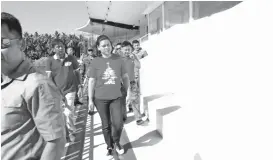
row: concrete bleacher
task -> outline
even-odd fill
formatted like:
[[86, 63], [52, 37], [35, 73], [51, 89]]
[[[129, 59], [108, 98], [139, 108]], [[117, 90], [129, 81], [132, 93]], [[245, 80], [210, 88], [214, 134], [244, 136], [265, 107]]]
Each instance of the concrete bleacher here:
[[[263, 40], [263, 36], [271, 37], [269, 32], [273, 26], [269, 22], [269, 12], [262, 8], [268, 4], [250, 1], [242, 3], [231, 9], [185, 25], [177, 25], [146, 41], [143, 46], [148, 52], [149, 56], [142, 60], [141, 82], [143, 99], [142, 104], [144, 111], [149, 112], [150, 123], [138, 127], [133, 120], [133, 115], [130, 113], [122, 135], [122, 142], [125, 146], [127, 153], [121, 156], [114, 155], [114, 159], [127, 159], [131, 160], [138, 159], [142, 160], [155, 159], [161, 160], [170, 159], [201, 160], [247, 160], [272, 159], [273, 141], [272, 137], [273, 133], [271, 128], [273, 120], [272, 113], [273, 82], [272, 71], [272, 49], [269, 41]], [[106, 159], [102, 133], [94, 136], [93, 159]], [[98, 114], [94, 116], [96, 125], [100, 125]], [[258, 20], [259, 24], [253, 24], [253, 19]], [[177, 41], [172, 37], [181, 37]], [[249, 29], [255, 31], [249, 33]], [[251, 42], [247, 41], [251, 36]]]
[[[267, 126], [272, 126], [272, 92], [273, 88], [272, 65], [272, 49], [270, 40], [266, 40], [265, 37], [272, 37], [272, 19], [269, 12], [266, 8], [272, 2], [266, 1], [259, 3], [252, 1], [246, 1], [226, 11], [187, 24], [177, 25], [162, 33], [148, 38], [150, 39], [141, 45], [148, 51], [149, 56], [142, 61], [141, 81], [143, 99], [155, 95], [169, 93], [173, 93], [173, 96], [164, 96], [154, 100], [142, 105], [149, 109], [150, 125], [163, 135], [163, 139], [154, 147], [154, 152], [160, 153], [160, 159], [167, 159], [171, 154], [173, 159], [217, 160], [222, 159], [232, 160], [253, 159], [273, 159], [270, 150], [273, 150], [273, 131]], [[170, 114], [165, 114], [163, 109], [169, 107]], [[170, 145], [170, 149], [163, 148]]]

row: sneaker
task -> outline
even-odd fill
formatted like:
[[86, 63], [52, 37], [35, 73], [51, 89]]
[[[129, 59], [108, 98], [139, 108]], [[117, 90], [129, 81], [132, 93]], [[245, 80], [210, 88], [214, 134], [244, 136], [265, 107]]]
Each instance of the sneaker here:
[[145, 113], [142, 118], [142, 121], [147, 122], [149, 122], [149, 119], [147, 115], [146, 117]]
[[137, 125], [140, 125], [144, 123], [144, 121], [142, 120], [138, 120], [136, 121]]
[[133, 111], [132, 107], [131, 109], [130, 107], [128, 113], [132, 113]]
[[123, 117], [123, 122], [126, 122], [127, 118], [128, 117]]
[[121, 155], [122, 154], [124, 154], [124, 150], [123, 146], [122, 146], [118, 143], [115, 144], [117, 153]]
[[83, 103], [79, 101], [75, 101], [74, 104], [75, 105], [83, 105]]
[[141, 119], [146, 122], [146, 121], [149, 122], [150, 122], [149, 118], [146, 116], [144, 117], [141, 118]]
[[113, 154], [113, 149], [112, 148], [108, 148], [107, 150], [107, 154], [105, 155], [110, 156]]
[[76, 136], [75, 138], [75, 134], [74, 136], [71, 132], [67, 137], [66, 135], [66, 139], [68, 143], [73, 142], [71, 143], [75, 142]]
[[96, 113], [93, 111], [89, 110], [88, 113], [90, 116], [94, 115]]

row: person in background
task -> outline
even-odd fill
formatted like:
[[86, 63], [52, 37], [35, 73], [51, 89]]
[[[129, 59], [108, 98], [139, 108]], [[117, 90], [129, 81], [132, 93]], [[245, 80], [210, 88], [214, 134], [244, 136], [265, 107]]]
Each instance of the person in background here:
[[[142, 121], [142, 116], [140, 110], [140, 98], [139, 79], [139, 75], [140, 63], [137, 57], [133, 54], [132, 53], [133, 48], [132, 44], [128, 41], [124, 41], [122, 44], [122, 51], [125, 57], [126, 64], [128, 73], [130, 80], [130, 90], [129, 88], [130, 94], [130, 98], [127, 102], [127, 104], [126, 104], [129, 109], [129, 111], [131, 107], [134, 113], [137, 125], [140, 125], [144, 123], [143, 119]], [[131, 106], [130, 108], [128, 107]]]
[[119, 56], [123, 57], [121, 50], [121, 43], [117, 43], [113, 51], [113, 54], [119, 55]]
[[[82, 91], [82, 87], [81, 83], [82, 85], [82, 80], [80, 71], [80, 67], [79, 69], [74, 71], [75, 75], [77, 76], [78, 82], [78, 86], [76, 90], [75, 100], [74, 103], [75, 106], [79, 104], [79, 105], [83, 105], [83, 103], [81, 102], [79, 97], [81, 97], [81, 94], [78, 93]], [[76, 58], [74, 55], [75, 55], [74, 52], [74, 48], [72, 46], [68, 46], [67, 49], [67, 53], [68, 57], [71, 56], [72, 56]]]
[[[87, 50], [87, 54], [83, 54], [81, 58], [80, 69], [80, 73], [82, 78], [83, 84], [82, 94], [85, 94], [88, 88], [88, 77], [86, 76], [87, 72], [87, 69], [90, 68], [91, 61], [92, 61], [94, 57], [93, 50], [94, 49], [90, 48]], [[88, 111], [89, 115], [93, 115], [94, 113], [94, 109], [93, 107], [90, 111], [90, 107]]]
[[[112, 54], [112, 44], [109, 38], [104, 35], [102, 35], [97, 38], [96, 45], [97, 50], [101, 56], [94, 58], [92, 62], [88, 71], [89, 82], [88, 86], [89, 104], [89, 108], [91, 109], [95, 106], [100, 116], [102, 123], [102, 129], [105, 141], [107, 145], [107, 155], [111, 155], [114, 148], [116, 149], [117, 153], [122, 154], [124, 153], [124, 149], [120, 143], [120, 139], [123, 127], [123, 120], [121, 102], [121, 97], [122, 95], [120, 90], [121, 86], [121, 81], [123, 82], [126, 89], [128, 92], [129, 82], [129, 78], [126, 72], [125, 64], [123, 59], [119, 56]], [[130, 96], [129, 94], [126, 95]]]
[[65, 47], [63, 42], [59, 39], [54, 39], [52, 42], [52, 46], [54, 54], [54, 56], [47, 59], [46, 66], [46, 71], [48, 75], [53, 81], [59, 89], [63, 95], [64, 95], [66, 104], [65, 103], [64, 113], [66, 116], [67, 128], [69, 133], [68, 136], [71, 141], [75, 141], [75, 137], [73, 133], [77, 130], [74, 124], [75, 111], [75, 107], [74, 102], [78, 85], [79, 85], [78, 76], [74, 73], [79, 69], [79, 65], [76, 58], [73, 56], [68, 56], [65, 52]]
[[[124, 86], [122, 80], [121, 83], [121, 94], [122, 92], [121, 103], [122, 109], [123, 119], [124, 123], [127, 119], [127, 114], [126, 103], [127, 91]], [[117, 43], [114, 50], [116, 50], [114, 51], [118, 53], [116, 55], [120, 56], [121, 57], [122, 57], [125, 62], [126, 69], [130, 68], [131, 69], [133, 70], [133, 66], [132, 63], [128, 63], [127, 58], [126, 58], [121, 50], [122, 49], [122, 45], [121, 43]], [[130, 106], [129, 111], [129, 112], [133, 112], [132, 108]], [[130, 80], [130, 78], [129, 71], [127, 69], [127, 72]]]
[[[132, 54], [136, 56], [139, 61], [142, 61], [140, 60], [148, 56], [147, 52], [140, 47], [140, 44], [138, 40], [135, 40], [132, 42], [133, 46], [134, 49]], [[145, 119], [145, 121], [149, 122], [148, 110], [144, 108], [143, 119]], [[140, 94], [141, 94], [140, 78], [140, 73], [138, 69], [138, 86]]]
[[133, 49], [133, 54], [135, 54], [139, 60], [147, 56], [148, 56], [147, 52], [140, 47], [140, 44], [138, 40], [133, 40], [132, 45], [133, 43], [133, 47], [134, 51]]
[[93, 60], [94, 56], [93, 55], [93, 50], [94, 49], [90, 48], [87, 50], [87, 54], [82, 54], [80, 58], [80, 71], [82, 78], [82, 80], [84, 80], [86, 76], [87, 69], [88, 69], [90, 65], [92, 60]]
[[67, 49], [67, 53], [69, 56], [73, 56], [74, 54], [74, 50], [72, 46], [68, 46]]
[[18, 19], [9, 13], [1, 12], [1, 19], [1, 92], [2, 96], [1, 107], [1, 160], [16, 160], [20, 159], [24, 160], [28, 159], [51, 160], [60, 160], [64, 154], [66, 141], [65, 126], [65, 122], [60, 104], [61, 100], [61, 94], [53, 82], [47, 78], [46, 74], [42, 72], [39, 73], [26, 58], [25, 54], [23, 52], [22, 28]]

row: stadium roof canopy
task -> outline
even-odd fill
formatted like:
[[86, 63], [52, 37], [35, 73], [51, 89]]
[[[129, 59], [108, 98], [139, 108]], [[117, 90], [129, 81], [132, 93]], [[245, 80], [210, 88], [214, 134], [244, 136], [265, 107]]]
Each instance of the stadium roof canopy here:
[[88, 33], [92, 33], [98, 35], [105, 34], [112, 38], [117, 37], [126, 36], [130, 37], [130, 35], [136, 35], [139, 30], [139, 27], [147, 23], [147, 19], [145, 16], [147, 10], [151, 10], [156, 7], [163, 2], [161, 1], [91, 1], [87, 2], [86, 1], [89, 18], [84, 26], [77, 28], [76, 30]]

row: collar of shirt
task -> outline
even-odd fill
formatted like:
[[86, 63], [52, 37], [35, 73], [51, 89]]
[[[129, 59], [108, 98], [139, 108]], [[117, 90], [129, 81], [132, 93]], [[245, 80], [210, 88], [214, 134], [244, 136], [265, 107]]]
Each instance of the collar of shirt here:
[[[56, 55], [56, 54], [52, 57], [56, 60], [63, 60], [61, 59]], [[65, 58], [69, 57], [67, 56], [69, 55], [65, 54]]]
[[7, 76], [3, 74], [1, 74], [1, 80], [2, 78], [1, 85], [4, 85], [11, 82], [13, 80]]

